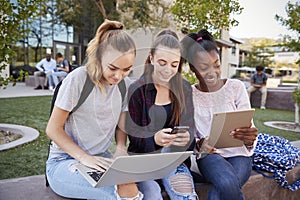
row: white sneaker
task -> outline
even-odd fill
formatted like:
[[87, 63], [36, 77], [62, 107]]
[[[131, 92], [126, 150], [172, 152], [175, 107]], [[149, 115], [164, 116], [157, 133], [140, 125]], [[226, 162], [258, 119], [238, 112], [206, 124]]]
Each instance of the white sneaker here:
[[53, 86], [49, 86], [49, 90], [53, 91]]
[[263, 104], [260, 108], [260, 109], [265, 110], [266, 108]]

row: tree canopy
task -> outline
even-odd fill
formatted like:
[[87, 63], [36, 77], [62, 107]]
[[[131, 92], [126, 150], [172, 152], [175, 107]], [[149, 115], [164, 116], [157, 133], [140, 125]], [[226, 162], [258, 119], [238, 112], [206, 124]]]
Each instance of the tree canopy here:
[[238, 21], [232, 18], [230, 18], [230, 14], [240, 14], [244, 8], [241, 8], [238, 2], [233, 0], [176, 0], [174, 4], [171, 8], [171, 12], [175, 15], [175, 19], [179, 24], [182, 28], [186, 29], [189, 31], [196, 31], [203, 28], [216, 32], [217, 30], [224, 29], [228, 30], [232, 26], [236, 26], [238, 23]]
[[297, 3], [297, 0], [294, 4], [290, 2], [288, 2], [285, 9], [287, 14], [287, 18], [281, 17], [283, 16], [276, 15], [275, 18], [278, 21], [284, 26], [293, 31], [297, 34], [296, 35], [295, 37], [288, 35], [285, 36], [286, 42], [285, 41], [286, 44], [291, 50], [296, 51], [300, 51], [300, 2], [298, 1]]
[[7, 0], [5, 1], [0, 1], [0, 74], [2, 71], [2, 76], [0, 76], [0, 88], [5, 87], [12, 78], [5, 74], [3, 74], [4, 69], [9, 66], [10, 60], [15, 53], [11, 47], [14, 45], [30, 31], [26, 28], [29, 18], [37, 15], [38, 8], [40, 4], [41, 0], [18, 0], [17, 3], [13, 3]]

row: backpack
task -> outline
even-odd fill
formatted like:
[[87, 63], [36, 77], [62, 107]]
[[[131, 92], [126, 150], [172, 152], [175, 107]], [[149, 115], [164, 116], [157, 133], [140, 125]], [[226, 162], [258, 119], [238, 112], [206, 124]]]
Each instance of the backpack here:
[[[93, 83], [88, 75], [87, 74], [86, 79], [82, 90], [78, 101], [76, 105], [69, 114], [70, 115], [73, 113], [82, 105], [89, 95], [94, 87], [94, 83]], [[56, 87], [52, 98], [50, 110], [50, 117], [53, 110], [59, 89], [62, 84], [63, 81], [60, 81]], [[126, 92], [126, 85], [124, 79], [122, 79], [118, 85], [119, 90], [121, 94], [122, 100], [123, 103], [125, 98]], [[45, 175], [46, 187], [50, 186], [49, 185], [49, 183], [47, 179], [46, 172]], [[49, 157], [51, 141], [50, 139], [47, 158]]]
[[[294, 191], [300, 188], [300, 179], [294, 183], [289, 185], [286, 179], [286, 172], [294, 168], [300, 160], [300, 150], [292, 145], [287, 139], [276, 136], [272, 136], [265, 133], [259, 133], [258, 136], [257, 146], [254, 150], [253, 159], [253, 169], [264, 176], [268, 178], [274, 178], [279, 186]], [[268, 175], [264, 173], [267, 172], [274, 174], [272, 176]]]
[[69, 72], [67, 73], [70, 73], [74, 68], [70, 62], [68, 60], [69, 68]]
[[[73, 69], [73, 67], [69, 60], [65, 59], [63, 60], [63, 64], [64, 64], [66, 60], [68, 63], [69, 69], [68, 73], [70, 73]], [[64, 66], [65, 68], [65, 65]]]

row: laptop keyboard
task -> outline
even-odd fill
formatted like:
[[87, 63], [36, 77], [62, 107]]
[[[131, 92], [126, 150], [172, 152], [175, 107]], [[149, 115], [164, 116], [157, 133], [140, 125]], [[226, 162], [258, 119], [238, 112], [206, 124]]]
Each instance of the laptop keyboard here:
[[86, 172], [90, 175], [88, 176], [91, 176], [97, 183], [101, 177], [104, 173], [105, 172], [95, 171]]

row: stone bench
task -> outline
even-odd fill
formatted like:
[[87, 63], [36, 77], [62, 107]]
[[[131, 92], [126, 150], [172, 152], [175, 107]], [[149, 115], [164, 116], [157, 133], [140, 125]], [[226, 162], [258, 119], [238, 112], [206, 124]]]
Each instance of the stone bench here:
[[[0, 199], [8, 199], [21, 200], [25, 199], [38, 200], [66, 200], [67, 198], [62, 197], [56, 194], [52, 191], [50, 187], [45, 187], [45, 179], [44, 175], [35, 175], [37, 176], [32, 176], [12, 179], [0, 180]], [[243, 191], [246, 200], [281, 200], [285, 199], [292, 200], [298, 200], [300, 196], [300, 189], [293, 192], [287, 189], [284, 189], [277, 185], [274, 179], [270, 179], [263, 176], [253, 171], [251, 177], [243, 187]], [[195, 185], [199, 200], [205, 200], [208, 192], [210, 188], [210, 184], [196, 183]], [[300, 164], [292, 170], [288, 172], [288, 180], [292, 182], [300, 178]], [[169, 198], [165, 197], [164, 199], [166, 200]]]
[[[33, 176], [11, 179], [0, 180], [0, 199], [5, 199], [21, 200], [25, 199], [36, 200], [66, 200], [67, 198], [62, 197], [56, 194], [52, 191], [50, 187], [45, 186], [45, 175], [37, 175]], [[284, 200], [282, 199], [291, 200], [299, 200], [300, 194], [300, 189], [294, 192], [283, 188], [277, 185], [276, 181], [273, 179], [267, 178], [262, 175], [253, 171], [248, 181], [243, 187], [243, 192], [246, 200]], [[200, 183], [195, 184], [196, 191], [199, 197], [199, 200], [205, 200], [208, 192], [211, 186], [210, 184]], [[292, 183], [299, 179], [300, 179], [300, 165], [298, 164], [294, 169], [290, 170], [287, 174], [287, 179], [289, 183]], [[300, 141], [293, 141], [292, 144], [298, 148], [300, 148]], [[164, 199], [167, 200], [169, 199], [164, 194]]]
[[[267, 88], [267, 93], [266, 108], [284, 110], [288, 110], [293, 111], [295, 108], [295, 103], [292, 97], [292, 93], [294, 89], [294, 87], [279, 87], [277, 88]], [[257, 91], [252, 92], [250, 100], [252, 107], [260, 107], [261, 101], [261, 95], [260, 91], [256, 90]]]
[[[36, 87], [35, 84], [35, 82], [34, 75], [29, 75], [29, 77], [25, 79], [25, 85], [31, 87]], [[45, 80], [45, 77], [40, 76], [39, 79], [41, 85], [42, 83], [42, 88], [43, 86], [43, 84]], [[60, 82], [64, 77], [59, 77]]]
[[[299, 200], [300, 194], [300, 189], [294, 192], [283, 188], [277, 185], [276, 181], [273, 179], [267, 178], [260, 174], [252, 170], [252, 174], [247, 182], [243, 187], [243, 193], [245, 197], [245, 200]], [[210, 184], [196, 183], [195, 188], [200, 200], [205, 200], [208, 192], [211, 186]], [[300, 179], [300, 165], [297, 165], [296, 167], [287, 173], [287, 180], [291, 183], [295, 182], [296, 180]]]
[[[0, 189], [1, 199], [10, 199], [19, 200], [23, 199], [40, 200], [66, 200], [67, 198], [62, 197], [56, 194], [52, 191], [50, 187], [45, 186], [45, 175], [38, 175], [36, 176], [32, 176], [12, 179], [0, 180]], [[256, 199], [263, 200], [270, 200], [268, 199], [277, 200], [287, 199], [292, 200], [298, 200], [300, 196], [300, 190], [295, 191], [293, 192], [287, 189], [282, 188], [278, 186], [274, 179], [265, 178], [260, 174], [253, 172], [250, 178], [243, 188], [243, 192], [246, 200], [252, 200]], [[195, 185], [199, 200], [205, 200], [208, 192], [211, 186], [210, 184], [196, 183]], [[300, 164], [292, 170], [288, 172], [288, 180], [292, 182], [300, 178]], [[169, 199], [165, 197], [164, 199]]]

